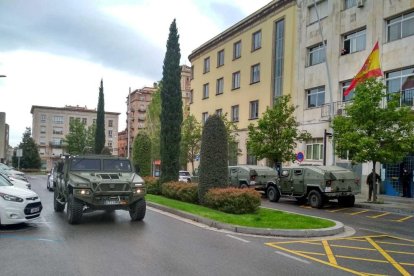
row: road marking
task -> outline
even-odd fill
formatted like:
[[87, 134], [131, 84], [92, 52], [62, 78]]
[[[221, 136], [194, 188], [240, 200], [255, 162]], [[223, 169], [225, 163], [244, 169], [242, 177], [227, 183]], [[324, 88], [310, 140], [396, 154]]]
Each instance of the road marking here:
[[414, 216], [408, 216], [401, 219], [397, 220], [391, 220], [393, 221], [400, 222], [404, 222], [404, 221], [409, 219], [413, 217], [414, 217]]
[[324, 248], [329, 261], [332, 264], [337, 265], [337, 262], [335, 257], [327, 240], [323, 240], [322, 243]]
[[389, 261], [402, 275], [410, 275], [410, 274], [386, 252], [373, 240], [369, 237], [367, 237], [366, 240], [375, 248], [376, 248], [379, 253], [383, 255], [385, 259]]
[[369, 218], [377, 218], [385, 216], [390, 214], [390, 212], [386, 212], [379, 215], [373, 216], [366, 216]]
[[359, 260], [371, 262], [384, 263], [388, 263], [388, 261], [384, 260], [380, 260], [364, 258], [348, 256], [338, 255], [335, 256], [338, 258], [348, 259], [355, 260]]
[[283, 256], [293, 259], [297, 261], [299, 261], [306, 264], [310, 264], [310, 262], [296, 257], [285, 253], [280, 251], [275, 251], [275, 253], [276, 253]]
[[2, 238], [6, 238], [19, 240], [34, 241], [38, 241], [55, 242], [62, 242], [62, 240], [57, 240], [41, 238], [31, 237], [24, 237], [15, 235], [1, 234], [0, 235], [0, 239]]
[[225, 236], [241, 241], [247, 243], [251, 242], [249, 241], [238, 237], [228, 234]]
[[362, 211], [355, 212], [353, 213], [349, 213], [349, 215], [357, 215], [363, 213], [369, 212], [369, 210], [364, 210]]
[[339, 209], [338, 209], [330, 211], [328, 212], [332, 212], [332, 213], [341, 211], [350, 209], [352, 208], [341, 208]]
[[386, 242], [382, 241], [380, 242], [376, 242], [382, 244], [387, 244], [394, 245], [403, 246], [414, 247], [414, 245], [408, 244], [397, 243], [391, 242]]

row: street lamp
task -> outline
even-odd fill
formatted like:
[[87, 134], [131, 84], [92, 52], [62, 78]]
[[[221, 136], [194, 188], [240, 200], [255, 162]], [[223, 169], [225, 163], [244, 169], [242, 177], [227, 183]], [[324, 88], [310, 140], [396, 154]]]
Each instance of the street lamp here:
[[0, 77], [8, 77], [5, 75], [0, 75]]

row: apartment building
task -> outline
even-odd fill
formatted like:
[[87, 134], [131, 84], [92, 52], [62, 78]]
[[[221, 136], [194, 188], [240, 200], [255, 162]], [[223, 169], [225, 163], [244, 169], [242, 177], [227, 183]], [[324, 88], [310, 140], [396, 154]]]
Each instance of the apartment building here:
[[[80, 118], [79, 119], [88, 127], [95, 123], [96, 123], [97, 113], [96, 109], [88, 109], [87, 107], [73, 106], [58, 107], [38, 106], [32, 106], [31, 110], [32, 118], [32, 137], [38, 146], [42, 164], [42, 169], [50, 169], [55, 161], [64, 153], [63, 140], [69, 132], [69, 124], [71, 120]], [[105, 112], [105, 131], [106, 135], [105, 140], [105, 145], [111, 149], [113, 155], [118, 155], [118, 120], [120, 113], [112, 112]]]
[[285, 0], [271, 2], [267, 5], [205, 43], [196, 49], [190, 54], [189, 59], [192, 65], [191, 96], [190, 113], [195, 116], [198, 121], [204, 123], [210, 114], [219, 114], [226, 115], [229, 120], [236, 123], [238, 128], [238, 147], [241, 153], [235, 161], [240, 164], [266, 164], [264, 159], [257, 162], [256, 158], [248, 153], [246, 148], [247, 128], [250, 123], [256, 123], [261, 114], [269, 107], [277, 96], [290, 94], [296, 89], [295, 58], [297, 50], [297, 31], [296, 20], [297, 12], [296, 1]]

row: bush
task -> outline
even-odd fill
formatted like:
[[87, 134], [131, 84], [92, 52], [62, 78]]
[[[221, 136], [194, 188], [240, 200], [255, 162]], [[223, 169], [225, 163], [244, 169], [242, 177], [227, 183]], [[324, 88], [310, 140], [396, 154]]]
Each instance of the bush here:
[[255, 213], [258, 209], [260, 205], [261, 201], [261, 197], [260, 193], [254, 190], [250, 189], [228, 188], [215, 188], [209, 190], [205, 195], [204, 201], [204, 205], [210, 208], [218, 210], [227, 213], [236, 214]]
[[148, 194], [161, 195], [161, 186], [160, 182], [158, 178], [149, 176], [148, 176], [143, 177], [143, 178], [145, 182], [147, 191]]
[[175, 182], [168, 182], [163, 184], [162, 185], [162, 195], [169, 198], [175, 199], [186, 202], [198, 204], [198, 185], [196, 184], [191, 183]]

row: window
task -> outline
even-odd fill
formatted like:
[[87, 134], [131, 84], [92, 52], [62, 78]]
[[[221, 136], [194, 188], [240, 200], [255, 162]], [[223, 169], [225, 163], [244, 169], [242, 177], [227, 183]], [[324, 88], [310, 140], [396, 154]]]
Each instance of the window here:
[[259, 114], [259, 101], [257, 100], [253, 101], [251, 101], [250, 104], [249, 119], [257, 119]]
[[225, 49], [221, 50], [217, 53], [217, 67], [223, 66], [224, 64], [224, 50]]
[[324, 47], [322, 43], [321, 43], [316, 46], [309, 48], [308, 49], [308, 65], [310, 66], [318, 64], [325, 62], [325, 51]]
[[61, 127], [53, 127], [53, 134], [60, 135], [64, 134], [63, 133], [63, 128]]
[[209, 83], [207, 83], [203, 85], [203, 99], [205, 99], [209, 97]]
[[108, 130], [108, 137], [111, 138], [112, 138], [113, 134], [113, 131], [112, 130]]
[[356, 52], [365, 50], [366, 46], [366, 29], [351, 33], [343, 36], [343, 48], [341, 54], [344, 55]]
[[41, 126], [40, 129], [40, 133], [44, 134], [45, 132], [46, 134], [46, 126]]
[[401, 15], [395, 18], [388, 20], [387, 21], [387, 38], [388, 42], [400, 39], [409, 36], [414, 35], [414, 12], [410, 12]]
[[210, 57], [208, 57], [204, 59], [204, 62], [203, 73], [208, 73], [210, 70]]
[[232, 89], [236, 89], [240, 88], [240, 71], [233, 73], [232, 76]]
[[60, 138], [52, 138], [52, 145], [55, 146], [60, 146], [62, 143], [62, 139]]
[[354, 97], [354, 93], [355, 89], [352, 89], [348, 95], [346, 96], [344, 96], [344, 93], [350, 85], [351, 83], [351, 81], [346, 81], [341, 84], [342, 88], [342, 101], [344, 102], [352, 100]]
[[348, 9], [356, 6], [357, 4], [357, 0], [345, 0], [344, 7], [344, 9]]
[[217, 78], [216, 85], [216, 95], [223, 94], [224, 88], [224, 79], [222, 78], [218, 79]]
[[309, 18], [309, 25], [318, 21], [318, 16], [319, 14], [319, 19], [322, 19], [328, 16], [328, 1], [326, 0], [324, 0], [317, 3], [316, 2], [317, 13], [315, 7], [315, 6], [312, 2], [312, 4], [308, 6]]
[[278, 97], [282, 96], [283, 91], [283, 78], [284, 56], [284, 48], [285, 26], [285, 20], [280, 20], [275, 23], [276, 32], [275, 30], [275, 49], [274, 62], [275, 66], [274, 73], [274, 82], [273, 101]]
[[314, 139], [310, 141], [306, 144], [306, 159], [309, 160], [323, 160], [323, 141], [320, 137], [319, 139]]
[[238, 122], [239, 120], [239, 105], [236, 105], [231, 107], [231, 121], [234, 122]]
[[46, 143], [46, 138], [43, 136], [42, 135], [39, 139], [39, 144], [41, 145], [45, 145]]
[[63, 116], [53, 116], [53, 123], [58, 124], [63, 124]]
[[400, 104], [407, 106], [413, 106], [414, 90], [414, 67], [403, 69], [401, 70], [385, 73], [386, 79], [387, 93], [391, 94], [392, 93], [400, 93]]
[[217, 116], [222, 116], [222, 109], [217, 109], [215, 113]]
[[189, 103], [192, 104], [193, 102], [193, 93], [194, 93], [192, 89], [189, 94]]
[[310, 89], [307, 91], [307, 107], [310, 108], [319, 107], [325, 103], [325, 93], [324, 86], [321, 87]]
[[256, 64], [256, 65], [251, 66], [251, 84], [255, 83], [260, 82], [260, 64]]
[[203, 114], [202, 112], [202, 124], [204, 125], [206, 122], [208, 118], [209, 117], [208, 112], [204, 112]]
[[40, 121], [43, 123], [47, 122], [46, 121], [46, 115], [45, 114], [41, 114], [40, 117]]
[[113, 127], [113, 120], [108, 120], [108, 127]]
[[252, 51], [254, 51], [261, 48], [261, 31], [256, 31], [258, 32], [253, 33], [252, 38]]
[[238, 41], [233, 44], [233, 59], [237, 59], [241, 57], [241, 41]]
[[108, 147], [111, 148], [112, 148], [112, 142], [108, 142]]
[[87, 123], [87, 118], [82, 118], [82, 122], [85, 126]]
[[93, 119], [93, 124], [96, 125], [96, 119]]
[[249, 165], [257, 165], [257, 160], [256, 156], [252, 155], [252, 154], [248, 148], [247, 149], [247, 156], [246, 163]]

